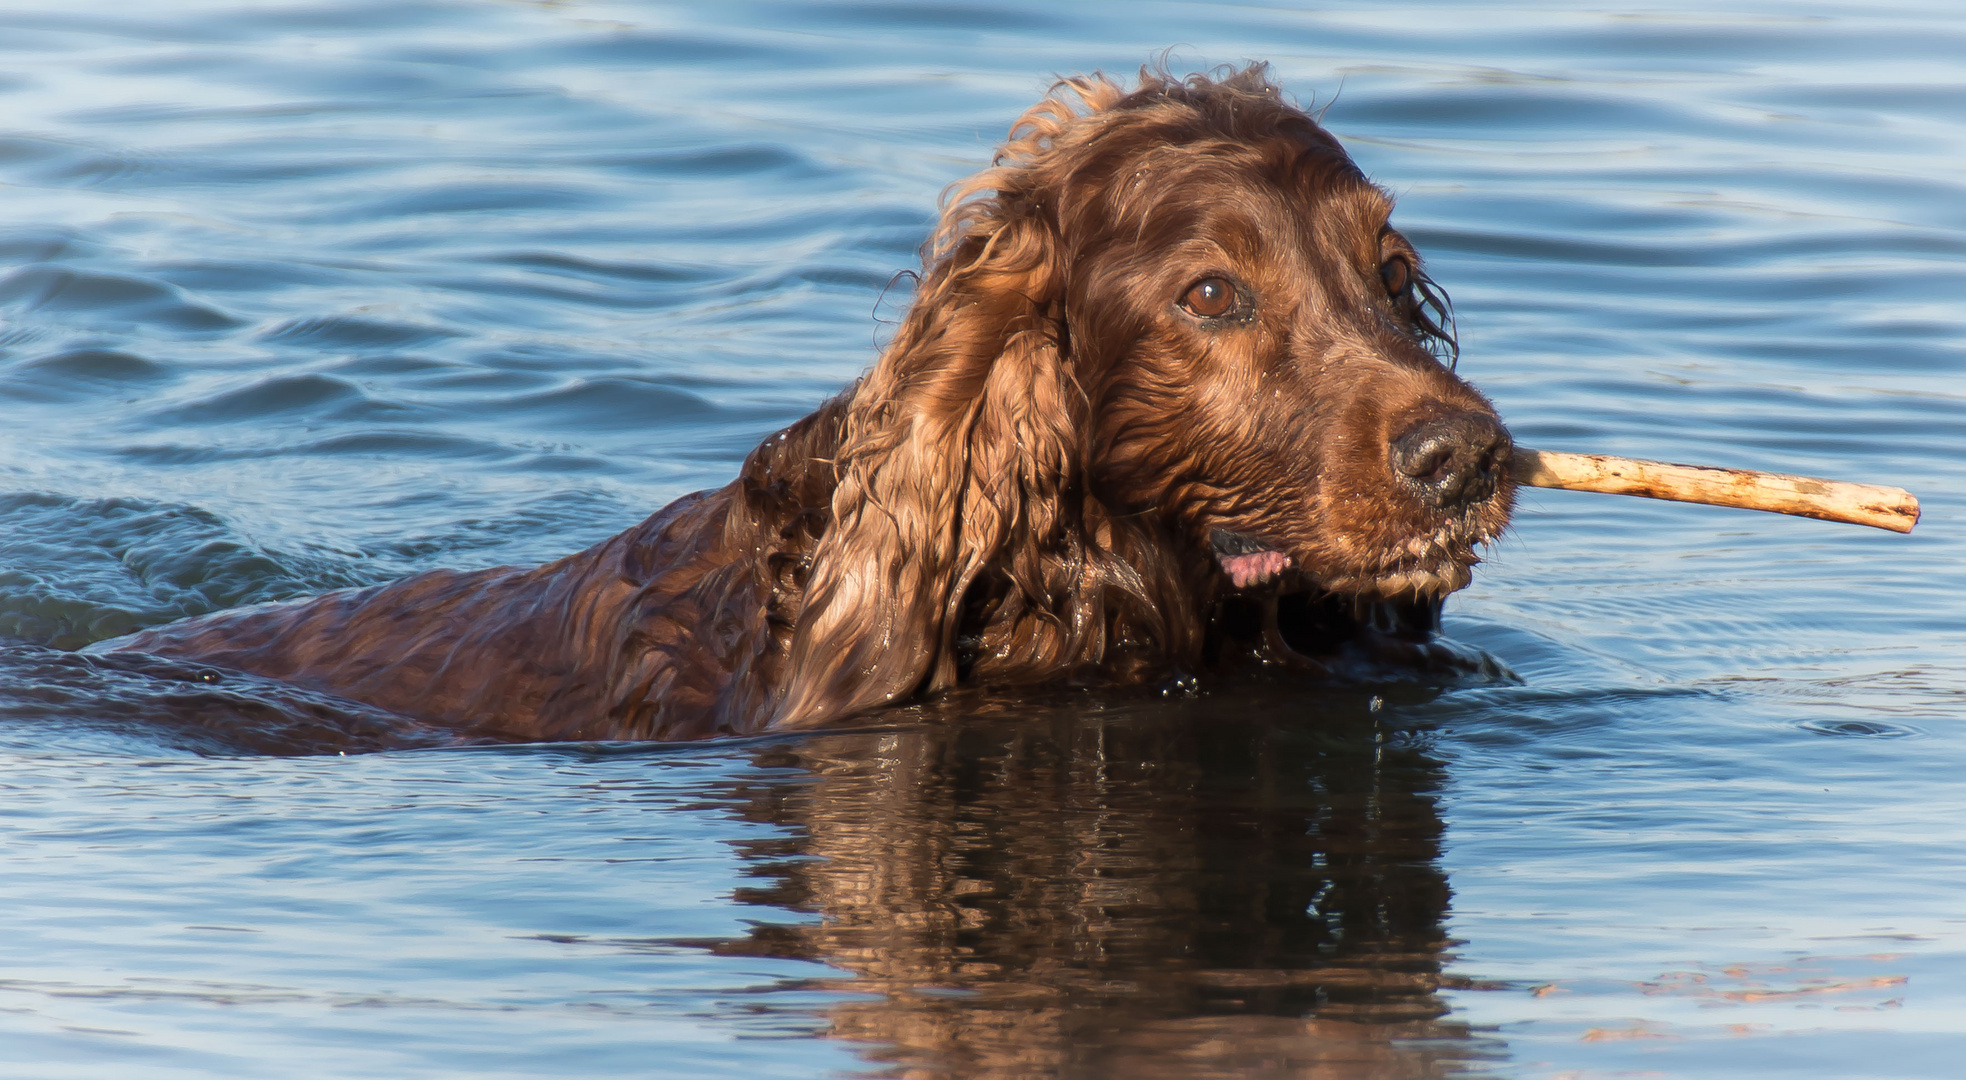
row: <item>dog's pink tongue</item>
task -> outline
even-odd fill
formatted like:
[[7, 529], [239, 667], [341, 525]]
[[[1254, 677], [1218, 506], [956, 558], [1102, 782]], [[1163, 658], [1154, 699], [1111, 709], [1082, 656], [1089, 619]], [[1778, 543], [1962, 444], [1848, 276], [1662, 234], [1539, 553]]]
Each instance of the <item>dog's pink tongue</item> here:
[[1264, 550], [1247, 554], [1233, 555], [1218, 554], [1218, 561], [1237, 588], [1245, 588], [1265, 581], [1279, 573], [1289, 564], [1289, 556], [1274, 550]]

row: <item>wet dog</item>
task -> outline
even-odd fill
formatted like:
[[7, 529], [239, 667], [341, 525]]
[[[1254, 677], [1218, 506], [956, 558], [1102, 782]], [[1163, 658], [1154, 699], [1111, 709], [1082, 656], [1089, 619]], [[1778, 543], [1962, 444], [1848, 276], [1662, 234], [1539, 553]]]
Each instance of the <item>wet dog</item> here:
[[1388, 223], [1391, 203], [1315, 120], [1285, 100], [1260, 65], [1218, 78], [1144, 75], [1131, 91], [1101, 76], [1066, 80], [1016, 122], [993, 167], [951, 190], [908, 313], [877, 363], [845, 392], [756, 448], [729, 486], [685, 497], [613, 539], [544, 567], [425, 573], [392, 584], [186, 620], [96, 647], [187, 658], [276, 678], [459, 730], [515, 739], [674, 739], [811, 727], [959, 685], [1025, 686], [1070, 680], [1149, 681], [1242, 653], [1313, 666], [1317, 644], [1374, 628], [1424, 640], [1442, 597], [1468, 583], [1478, 547], [1505, 529], [1513, 500], [1508, 435], [1487, 401], [1454, 374], [1446, 307], [1409, 242]]

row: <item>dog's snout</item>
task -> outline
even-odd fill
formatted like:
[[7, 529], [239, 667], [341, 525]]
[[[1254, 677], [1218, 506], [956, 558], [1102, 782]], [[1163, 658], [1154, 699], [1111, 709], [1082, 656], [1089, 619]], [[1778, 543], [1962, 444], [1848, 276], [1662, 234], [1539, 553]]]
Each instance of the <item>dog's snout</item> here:
[[1500, 482], [1500, 476], [1512, 448], [1510, 436], [1495, 417], [1475, 411], [1459, 410], [1423, 420], [1391, 441], [1391, 463], [1396, 473], [1412, 492], [1430, 506], [1452, 510], [1474, 505], [1493, 497]]

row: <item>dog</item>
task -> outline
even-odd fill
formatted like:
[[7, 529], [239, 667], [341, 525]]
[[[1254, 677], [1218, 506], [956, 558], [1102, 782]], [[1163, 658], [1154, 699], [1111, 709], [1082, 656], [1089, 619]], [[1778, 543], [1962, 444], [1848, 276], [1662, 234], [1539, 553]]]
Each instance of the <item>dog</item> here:
[[1456, 375], [1451, 312], [1409, 241], [1387, 222], [1393, 205], [1314, 118], [1286, 100], [1262, 64], [1179, 79], [1145, 69], [1132, 90], [1101, 74], [1064, 79], [1017, 121], [991, 167], [948, 191], [907, 313], [872, 368], [842, 393], [756, 447], [728, 486], [683, 497], [625, 533], [543, 567], [427, 572], [391, 584], [198, 617], [97, 645], [95, 652], [137, 651], [256, 673], [455, 729], [512, 740], [686, 739], [811, 728], [952, 688], [1153, 682], [1241, 655], [1317, 668], [1317, 646], [1363, 635], [1425, 643], [1445, 595], [1468, 584], [1478, 549], [1506, 529], [1514, 499], [1509, 436], [1488, 400]]

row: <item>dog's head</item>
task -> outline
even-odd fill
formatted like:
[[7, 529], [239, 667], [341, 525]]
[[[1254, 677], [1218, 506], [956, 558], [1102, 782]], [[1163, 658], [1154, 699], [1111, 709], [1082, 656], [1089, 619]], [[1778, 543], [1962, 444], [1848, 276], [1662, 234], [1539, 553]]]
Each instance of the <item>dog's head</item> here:
[[1130, 653], [1178, 662], [1199, 652], [1203, 604], [1237, 590], [1312, 592], [1429, 603], [1468, 583], [1475, 548], [1505, 528], [1513, 498], [1508, 435], [1483, 397], [1454, 375], [1447, 310], [1408, 241], [1388, 224], [1391, 200], [1362, 176], [1334, 138], [1269, 84], [1260, 64], [1219, 80], [1146, 74], [1131, 93], [1102, 77], [1067, 80], [1017, 122], [994, 167], [951, 189], [913, 303], [882, 358], [851, 393], [836, 462], [829, 527], [816, 548], [792, 647], [791, 680], [776, 723], [814, 723], [956, 681], [967, 662], [988, 678], [1023, 682], [1110, 660], [1114, 642]]
[[1366, 180], [1332, 136], [1277, 92], [1257, 66], [1220, 81], [1197, 77], [1178, 82], [1150, 75], [1130, 94], [1099, 80], [1071, 82], [1087, 110], [1035, 109], [990, 180], [996, 202], [1055, 229], [1061, 308], [1074, 369], [1090, 399], [1088, 481], [1114, 507], [1163, 513], [1190, 544], [1209, 553], [1232, 589], [1300, 579], [1328, 591], [1391, 598], [1435, 598], [1468, 584], [1477, 547], [1505, 529], [1512, 504], [1508, 434], [1486, 399], [1452, 372], [1455, 348], [1446, 307], [1410, 242], [1389, 223], [1392, 199]]

